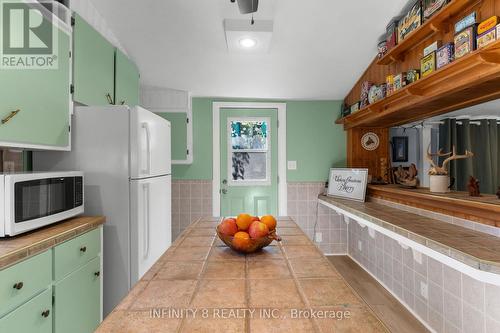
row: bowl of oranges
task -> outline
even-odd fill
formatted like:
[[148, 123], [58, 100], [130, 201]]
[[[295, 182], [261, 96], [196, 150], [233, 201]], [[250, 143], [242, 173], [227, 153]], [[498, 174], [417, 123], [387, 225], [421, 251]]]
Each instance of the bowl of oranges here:
[[226, 218], [217, 226], [216, 230], [219, 237], [227, 246], [236, 251], [242, 253], [253, 253], [271, 244], [272, 240], [281, 241], [281, 239], [276, 233], [277, 220], [271, 215], [266, 215], [261, 217], [253, 216], [244, 213], [239, 215], [235, 218]]

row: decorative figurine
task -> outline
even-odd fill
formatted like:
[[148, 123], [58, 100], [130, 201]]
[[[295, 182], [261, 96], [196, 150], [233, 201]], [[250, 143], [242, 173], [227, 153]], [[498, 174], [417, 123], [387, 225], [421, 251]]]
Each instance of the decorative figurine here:
[[[426, 158], [431, 166], [429, 171], [430, 179], [430, 191], [438, 193], [446, 193], [450, 191], [451, 183], [451, 179], [449, 175], [448, 164], [453, 160], [464, 159], [473, 157], [475, 155], [466, 149], [465, 154], [461, 155], [457, 154], [455, 145], [452, 149], [452, 152], [447, 153], [443, 153], [442, 148], [435, 154], [430, 153], [430, 144], [427, 151]], [[441, 157], [446, 157], [441, 166], [435, 163], [433, 159], [434, 156]]]
[[400, 165], [394, 173], [396, 183], [401, 185], [405, 187], [415, 188], [418, 186], [419, 182], [417, 175], [418, 175], [418, 171], [415, 165], [415, 164], [412, 163], [408, 169], [409, 170], [407, 170]]
[[475, 197], [480, 197], [479, 180], [472, 176], [470, 176], [469, 179], [467, 186], [468, 191], [470, 196]]

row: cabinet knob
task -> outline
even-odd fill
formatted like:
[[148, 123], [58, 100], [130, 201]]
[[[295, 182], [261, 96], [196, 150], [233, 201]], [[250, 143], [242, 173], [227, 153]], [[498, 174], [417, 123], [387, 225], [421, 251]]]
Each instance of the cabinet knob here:
[[11, 111], [9, 115], [1, 120], [1, 123], [4, 124], [8, 122], [14, 117], [22, 110], [18, 109], [17, 110]]
[[40, 314], [45, 318], [47, 318], [49, 316], [50, 312], [50, 311], [51, 310], [47, 309], [45, 310]]
[[22, 283], [24, 282], [18, 282], [14, 284], [13, 287], [13, 288], [18, 290], [22, 289], [24, 284]]
[[93, 274], [97, 277], [101, 276], [100, 275], [100, 271], [98, 271]]
[[120, 101], [120, 105], [124, 105], [125, 104], [125, 100], [121, 100], [123, 101]]
[[86, 246], [82, 246], [80, 249], [81, 252], [84, 253], [85, 253], [87, 249]]

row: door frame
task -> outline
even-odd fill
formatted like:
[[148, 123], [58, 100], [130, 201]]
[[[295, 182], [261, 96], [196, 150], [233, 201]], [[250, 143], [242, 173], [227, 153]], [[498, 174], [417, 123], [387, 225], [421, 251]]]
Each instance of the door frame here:
[[278, 169], [277, 173], [278, 181], [278, 214], [281, 216], [287, 216], [287, 192], [286, 169], [286, 103], [247, 102], [213, 102], [212, 106], [213, 126], [213, 162], [212, 205], [213, 216], [216, 217], [220, 216], [220, 206], [221, 202], [220, 193], [220, 110], [224, 108], [249, 109], [272, 109], [277, 111], [278, 127], [277, 135], [278, 145]]

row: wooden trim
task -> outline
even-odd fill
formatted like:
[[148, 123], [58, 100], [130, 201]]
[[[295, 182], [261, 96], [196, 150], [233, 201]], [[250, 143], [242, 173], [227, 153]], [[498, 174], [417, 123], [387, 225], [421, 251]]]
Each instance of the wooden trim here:
[[391, 185], [368, 185], [368, 195], [372, 197], [378, 198], [410, 206], [469, 220], [487, 225], [500, 227], [500, 199], [497, 204], [493, 195], [486, 195], [482, 198], [473, 198], [465, 199], [465, 194], [463, 199], [458, 195], [435, 194], [419, 189], [418, 190], [406, 189]]

